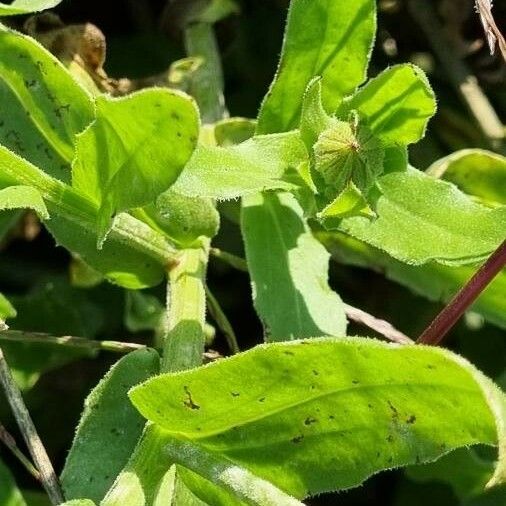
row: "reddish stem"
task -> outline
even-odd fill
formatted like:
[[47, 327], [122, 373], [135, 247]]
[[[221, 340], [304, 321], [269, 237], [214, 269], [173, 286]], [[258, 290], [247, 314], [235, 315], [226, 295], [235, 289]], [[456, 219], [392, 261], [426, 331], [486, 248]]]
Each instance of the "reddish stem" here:
[[422, 344], [435, 345], [439, 344], [452, 327], [486, 287], [501, 270], [506, 264], [506, 240], [505, 240], [458, 293], [454, 297], [442, 311], [437, 316], [424, 331], [417, 340], [417, 344]]

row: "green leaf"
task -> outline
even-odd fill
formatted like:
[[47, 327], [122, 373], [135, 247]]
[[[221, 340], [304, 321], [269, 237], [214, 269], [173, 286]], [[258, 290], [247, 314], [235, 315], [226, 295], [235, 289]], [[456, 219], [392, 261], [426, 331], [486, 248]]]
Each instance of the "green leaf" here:
[[61, 480], [66, 498], [89, 497], [98, 503], [104, 496], [131, 455], [142, 433], [144, 425], [143, 420], [128, 401], [127, 390], [159, 372], [159, 355], [153, 350], [146, 349], [133, 352], [119, 360], [91, 392], [85, 401], [84, 408], [71, 449], [67, 457]]
[[411, 64], [404, 64], [391, 67], [384, 71], [361, 88], [352, 96], [344, 101], [337, 113], [338, 117], [346, 118], [350, 111], [357, 110], [361, 118], [366, 120], [366, 123], [373, 133], [383, 141], [384, 145], [405, 145], [413, 143], [419, 140], [424, 136], [428, 121], [434, 114], [436, 110], [436, 103], [434, 94], [426, 77], [422, 70]]
[[14, 318], [17, 314], [17, 312], [15, 308], [7, 298], [1, 293], [0, 294], [0, 319], [5, 320], [9, 318]]
[[103, 243], [112, 223], [112, 218], [119, 212], [151, 203], [174, 183], [195, 148], [199, 129], [198, 111], [192, 99], [181, 92], [163, 89], [148, 89], [117, 100], [102, 95], [96, 99], [96, 120], [77, 138], [76, 153], [72, 168], [72, 183], [74, 188], [86, 195], [99, 206], [98, 222], [99, 246]]
[[506, 481], [504, 420], [506, 415], [506, 398], [500, 390], [465, 360], [443, 349], [420, 346], [400, 346], [363, 338], [325, 339], [263, 345], [231, 358], [191, 371], [162, 375], [134, 388], [129, 394], [132, 401], [144, 416], [178, 439], [195, 443], [221, 457], [226, 458], [299, 498], [327, 491], [356, 486], [376, 472], [395, 467], [432, 461], [455, 448], [480, 443], [499, 445], [499, 460], [490, 485]]
[[95, 506], [94, 502], [88, 499], [76, 499], [68, 501], [64, 503], [59, 506]]
[[304, 506], [299, 501], [280, 490], [269, 482], [258, 477], [249, 471], [236, 465], [231, 461], [206, 450], [194, 444], [182, 441], [174, 440], [166, 447], [166, 452], [174, 459], [213, 483], [222, 487], [238, 499], [251, 506]]
[[465, 149], [456, 152], [433, 163], [427, 170], [427, 174], [450, 181], [465, 193], [477, 197], [487, 204], [493, 205], [497, 204], [506, 205], [506, 157], [489, 151], [478, 149]]
[[263, 102], [259, 115], [257, 132], [262, 134], [287, 131], [298, 126], [303, 95], [309, 81], [315, 76], [321, 76], [323, 85], [323, 102], [326, 110], [335, 111], [344, 96], [352, 92], [364, 79], [376, 26], [376, 2], [372, 0], [356, 0], [345, 2], [322, 0], [292, 0], [289, 11], [281, 58], [276, 76]]
[[[330, 251], [335, 259], [342, 263], [369, 268], [384, 274], [387, 278], [397, 282], [408, 288], [415, 293], [434, 301], [448, 302], [466, 282], [470, 279], [479, 266], [475, 265], [454, 267], [431, 262], [421, 265], [410, 265], [396, 260], [387, 254], [353, 238], [336, 232], [320, 232], [316, 235]], [[506, 330], [506, 272], [502, 271], [480, 295], [470, 309], [482, 315], [484, 319]]]
[[96, 249], [97, 240], [96, 225], [97, 209], [90, 201], [70, 187], [49, 176], [26, 161], [0, 145], [0, 188], [20, 185], [33, 187], [41, 194], [52, 218], [44, 224], [54, 236], [57, 242], [71, 251], [80, 255], [87, 263], [112, 281], [128, 288], [141, 288], [158, 284], [164, 277], [164, 266], [167, 262], [167, 253], [172, 249], [167, 241], [145, 224], [128, 215], [119, 215], [109, 240], [101, 251]]
[[506, 208], [490, 209], [476, 203], [451, 184], [430, 177], [413, 169], [406, 172], [395, 172], [382, 177], [378, 181], [380, 194], [374, 206], [379, 218], [373, 220], [360, 217], [345, 218], [339, 226], [339, 230], [380, 249], [397, 259], [410, 264], [418, 265], [431, 261], [435, 261], [449, 265], [459, 265], [479, 262], [492, 253], [506, 237]]
[[346, 320], [342, 303], [337, 295], [328, 287], [328, 254], [312, 235], [302, 216], [302, 210], [293, 196], [287, 193], [258, 194], [243, 199], [242, 220], [241, 224], [244, 237], [248, 265], [252, 280], [254, 304], [264, 324], [265, 336], [268, 341], [276, 341], [327, 335], [343, 335], [346, 329]]
[[415, 481], [422, 482], [437, 481], [449, 484], [461, 500], [464, 500], [481, 494], [494, 471], [494, 463], [479, 457], [475, 450], [471, 448], [468, 449], [464, 448], [455, 451], [428, 465], [412, 467], [407, 469], [408, 476]]
[[181, 247], [193, 247], [201, 237], [213, 238], [217, 233], [220, 225], [220, 217], [213, 202], [209, 199], [182, 195], [170, 189], [159, 196], [155, 204], [147, 206], [139, 212], [135, 211], [133, 214], [168, 236]]
[[217, 145], [220, 146], [225, 147], [239, 144], [253, 137], [256, 127], [256, 121], [247, 118], [237, 117], [230, 118], [226, 118], [214, 124], [214, 134]]
[[11, 186], [0, 190], [0, 209], [4, 210], [21, 209], [25, 208], [34, 210], [42, 220], [49, 219], [48, 211], [40, 194], [36, 189], [30, 186], [25, 186], [19, 185], [17, 186]]
[[257, 136], [238, 145], [225, 148], [200, 145], [198, 147], [173, 188], [176, 192], [190, 196], [206, 197], [216, 199], [231, 199], [265, 190], [276, 189], [292, 189], [293, 185], [281, 179], [288, 170], [295, 168], [307, 158], [306, 150], [297, 131], [293, 131], [288, 133]]
[[179, 505], [178, 504], [190, 506], [205, 506], [205, 503], [201, 501], [187, 488], [179, 473], [176, 465], [172, 465], [163, 478], [159, 485], [155, 498], [153, 502], [153, 506]]
[[153, 330], [158, 331], [164, 328], [165, 324], [166, 312], [165, 307], [156, 296], [139, 291], [126, 291], [126, 298], [124, 322], [127, 329], [132, 332], [138, 332], [148, 330]]
[[63, 0], [14, 0], [11, 4], [0, 3], [0, 16], [8, 16], [22, 14], [27, 14], [53, 8], [59, 4]]
[[14, 479], [9, 470], [0, 459], [0, 504], [3, 506], [27, 506], [25, 501], [14, 480]]
[[[93, 103], [89, 95], [76, 83], [71, 75], [58, 60], [34, 40], [4, 27], [0, 28], [0, 101], [3, 105], [0, 114], [0, 143], [55, 177], [66, 182], [70, 182], [70, 172], [69, 168], [74, 152], [75, 135], [83, 131], [94, 119]], [[40, 2], [26, 2], [26, 4], [35, 4]]]

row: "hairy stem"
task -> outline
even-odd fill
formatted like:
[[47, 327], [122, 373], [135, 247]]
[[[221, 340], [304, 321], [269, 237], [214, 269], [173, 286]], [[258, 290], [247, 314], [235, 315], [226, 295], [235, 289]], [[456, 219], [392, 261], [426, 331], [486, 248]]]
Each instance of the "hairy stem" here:
[[168, 322], [168, 333], [165, 338], [162, 361], [162, 372], [172, 372], [191, 368], [201, 364], [204, 350], [205, 340], [204, 330], [206, 306], [205, 280], [208, 257], [208, 244], [201, 248], [183, 250], [179, 258], [179, 263], [169, 271], [169, 280], [167, 292]]
[[10, 369], [0, 347], [0, 380], [11, 408], [33, 460], [40, 474], [40, 478], [43, 486], [47, 493], [52, 504], [57, 505], [65, 501], [56, 475], [52, 465], [23, 400], [21, 393], [12, 376]]
[[455, 296], [430, 324], [418, 338], [417, 343], [422, 344], [436, 345], [440, 343], [444, 337], [485, 288], [501, 270], [506, 264], [506, 240], [505, 240], [459, 292]]

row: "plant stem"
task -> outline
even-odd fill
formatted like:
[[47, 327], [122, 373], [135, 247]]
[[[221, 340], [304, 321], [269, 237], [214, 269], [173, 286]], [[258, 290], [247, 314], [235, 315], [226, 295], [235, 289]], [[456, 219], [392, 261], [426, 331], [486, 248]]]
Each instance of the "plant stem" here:
[[444, 337], [474, 301], [506, 264], [506, 240], [505, 240], [459, 292], [455, 296], [430, 324], [418, 338], [417, 343], [422, 344], [436, 345], [440, 343]]
[[187, 26], [184, 33], [186, 50], [188, 56], [203, 58], [203, 63], [195, 73], [195, 77], [191, 80], [191, 93], [197, 101], [201, 112], [203, 123], [213, 123], [221, 119], [226, 115], [226, 111], [223, 92], [224, 85], [223, 78], [223, 74], [219, 51], [213, 27], [210, 23], [198, 22]]
[[186, 249], [181, 252], [178, 265], [170, 269], [167, 293], [168, 323], [168, 333], [165, 339], [162, 360], [162, 372], [172, 372], [191, 368], [201, 364], [204, 350], [205, 338], [204, 330], [206, 305], [205, 280], [208, 257], [208, 243], [200, 249]]
[[401, 344], [414, 344], [413, 340], [395, 328], [388, 322], [377, 318], [362, 310], [344, 303], [345, 313], [349, 319], [362, 324], [374, 330], [391, 341]]
[[246, 260], [242, 258], [222, 250], [218, 248], [210, 248], [210, 254], [214, 257], [228, 264], [232, 267], [236, 269], [244, 272], [248, 272], [248, 269]]
[[26, 457], [18, 447], [15, 440], [12, 435], [8, 432], [2, 424], [0, 424], [0, 440], [12, 453], [25, 468], [37, 481], [41, 481], [41, 476], [38, 470], [34, 466], [30, 460]]
[[236, 336], [232, 326], [217, 300], [207, 286], [205, 286], [209, 312], [222, 331], [227, 341], [229, 347], [232, 353], [239, 353], [240, 351]]
[[117, 353], [128, 353], [136, 350], [145, 348], [146, 346], [141, 344], [115, 341], [96, 341], [80, 337], [70, 336], [64, 336], [58, 337], [42, 333], [34, 332], [29, 332], [13, 330], [0, 331], [0, 341], [11, 342], [25, 342], [57, 345], [76, 348], [87, 349], [93, 351], [107, 351]]
[[0, 381], [19, 427], [34, 462], [40, 474], [42, 484], [47, 493], [53, 505], [57, 505], [65, 501], [56, 475], [53, 468], [46, 451], [38, 435], [32, 420], [24, 402], [20, 391], [13, 378], [2, 351], [0, 347]]

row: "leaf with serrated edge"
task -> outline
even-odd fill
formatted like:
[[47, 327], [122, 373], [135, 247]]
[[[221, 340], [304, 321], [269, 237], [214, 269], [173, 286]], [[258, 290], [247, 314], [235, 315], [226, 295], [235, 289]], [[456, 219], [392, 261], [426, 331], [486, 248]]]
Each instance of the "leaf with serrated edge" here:
[[190, 371], [158, 376], [134, 388], [129, 394], [132, 401], [144, 416], [175, 437], [198, 445], [227, 458], [299, 498], [327, 491], [356, 486], [373, 474], [385, 469], [432, 461], [455, 448], [480, 443], [499, 445], [499, 460], [489, 486], [506, 481], [506, 400], [504, 394], [488, 379], [462, 358], [446, 350], [422, 346], [401, 346], [363, 338], [326, 338], [258, 346], [245, 353]]
[[328, 254], [313, 236], [302, 215], [302, 209], [292, 194], [285, 193], [267, 193], [247, 197], [243, 201], [241, 220], [241, 226], [244, 237], [247, 261], [252, 280], [254, 305], [264, 324], [266, 341], [279, 341], [323, 335], [336, 335], [344, 334], [346, 329], [346, 320], [340, 297], [328, 286]]
[[396, 172], [382, 177], [377, 181], [381, 194], [377, 200], [375, 208], [378, 218], [372, 221], [366, 218], [354, 217], [342, 220], [339, 226], [339, 230], [380, 249], [397, 259], [416, 266], [434, 260], [447, 265], [460, 265], [474, 263], [484, 260], [498, 247], [506, 235], [506, 207], [491, 209], [477, 203], [450, 183], [434, 179], [415, 169], [411, 169], [406, 172]]
[[283, 175], [291, 168], [295, 168], [308, 157], [297, 130], [288, 133], [256, 136], [238, 145], [225, 148], [199, 145], [180, 177], [173, 187], [173, 191], [190, 196], [208, 197], [220, 200], [231, 199], [265, 190], [278, 189], [292, 189], [293, 185], [282, 180]]
[[0, 143], [53, 176], [65, 182], [70, 182], [70, 163], [74, 154], [75, 135], [80, 133], [94, 120], [94, 108], [92, 99], [83, 88], [78, 85], [71, 75], [55, 57], [33, 39], [29, 37], [0, 26], [0, 102], [2, 106], [0, 113]]
[[96, 120], [77, 138], [76, 153], [72, 166], [72, 185], [100, 206], [97, 223], [99, 238], [100, 247], [112, 225], [112, 218], [119, 212], [151, 203], [174, 183], [195, 148], [199, 130], [199, 119], [196, 105], [189, 96], [177, 91], [164, 89], [149, 89], [118, 99], [101, 96], [96, 99]]
[[325, 108], [329, 111], [335, 111], [344, 95], [350, 94], [364, 80], [376, 26], [376, 2], [372, 0], [355, 0], [347, 2], [320, 0], [292, 0], [288, 16], [281, 59], [275, 78], [264, 100], [259, 114], [257, 132], [262, 134], [286, 131], [297, 127], [299, 121], [303, 94], [309, 81], [316, 75], [321, 76], [323, 80], [323, 100]]
[[388, 68], [361, 88], [352, 96], [343, 102], [337, 113], [338, 117], [345, 119], [351, 110], [357, 110], [361, 118], [365, 119], [367, 125], [377, 137], [381, 139], [385, 145], [405, 145], [416, 142], [424, 136], [428, 121], [434, 114], [436, 110], [436, 102], [434, 94], [426, 77], [422, 70], [412, 64], [402, 64]]
[[0, 190], [0, 210], [25, 209], [30, 209], [36, 212], [40, 218], [44, 220], [49, 219], [48, 211], [40, 194], [34, 187], [19, 185], [17, 186], [11, 186]]

